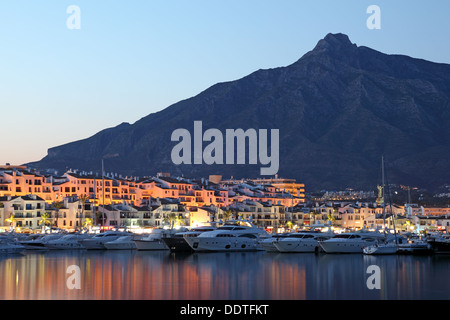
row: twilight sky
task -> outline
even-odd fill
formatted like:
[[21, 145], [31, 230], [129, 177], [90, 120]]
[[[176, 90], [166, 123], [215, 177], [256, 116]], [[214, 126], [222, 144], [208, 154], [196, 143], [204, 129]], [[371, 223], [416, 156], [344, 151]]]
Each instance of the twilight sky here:
[[[367, 46], [384, 53], [403, 54], [436, 62], [450, 63], [450, 18], [450, 0], [421, 1], [417, 0], [324, 0], [320, 1], [284, 0], [119, 0], [1, 0], [0, 5], [0, 104], [1, 111], [0, 164], [19, 164], [39, 160], [46, 155], [48, 148], [89, 137], [103, 129], [116, 126], [123, 122], [133, 123], [151, 113], [159, 111], [178, 101], [194, 96], [216, 83], [239, 79], [257, 70], [290, 65], [315, 46], [327, 33], [346, 33], [354, 44]], [[365, 21], [372, 15], [365, 12], [370, 5], [378, 5], [381, 10], [381, 30], [369, 30]], [[66, 12], [70, 4], [80, 7], [80, 29], [70, 30], [65, 23], [71, 14]]]

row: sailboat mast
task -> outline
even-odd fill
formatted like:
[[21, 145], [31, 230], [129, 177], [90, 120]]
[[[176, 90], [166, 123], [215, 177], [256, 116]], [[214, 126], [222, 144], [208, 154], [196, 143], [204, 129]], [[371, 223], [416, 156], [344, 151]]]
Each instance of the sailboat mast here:
[[386, 219], [385, 203], [384, 198], [385, 200], [385, 181], [384, 164], [384, 155], [382, 155], [382, 191], [382, 195], [383, 203], [382, 201], [383, 211], [383, 215], [384, 231], [386, 234], [386, 224], [385, 217]]

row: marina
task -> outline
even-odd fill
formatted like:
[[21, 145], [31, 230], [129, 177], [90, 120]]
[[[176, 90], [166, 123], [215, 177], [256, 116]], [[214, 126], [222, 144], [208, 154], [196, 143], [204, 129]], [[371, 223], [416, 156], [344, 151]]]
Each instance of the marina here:
[[[450, 263], [450, 256], [442, 244], [449, 240], [445, 235], [436, 234], [425, 239], [411, 237], [399, 244], [395, 252], [369, 252], [364, 249], [376, 247], [375, 243], [385, 236], [379, 232], [365, 230], [335, 234], [326, 230], [315, 230], [278, 234], [270, 234], [246, 221], [231, 221], [217, 227], [193, 228], [192, 231], [156, 229], [153, 235], [138, 235], [125, 231], [111, 230], [96, 234], [66, 234], [28, 235], [9, 233], [2, 233], [0, 261], [0, 299], [59, 300], [127, 300], [131, 299], [148, 300], [239, 300], [360, 299], [375, 300], [396, 299], [419, 299], [448, 300], [450, 296], [450, 282], [447, 273]], [[368, 287], [368, 267], [380, 267], [380, 290], [373, 290]], [[79, 267], [80, 290], [74, 290], [67, 286], [68, 267]], [[431, 250], [413, 251], [414, 247], [424, 245]], [[143, 247], [138, 247], [141, 241], [150, 243]], [[12, 245], [10, 251], [3, 249], [6, 244]], [[323, 245], [331, 241], [332, 246]]]

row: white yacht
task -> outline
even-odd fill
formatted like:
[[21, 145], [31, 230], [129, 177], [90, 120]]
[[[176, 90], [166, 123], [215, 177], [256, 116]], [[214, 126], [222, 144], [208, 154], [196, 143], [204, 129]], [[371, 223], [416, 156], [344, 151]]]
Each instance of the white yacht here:
[[411, 238], [405, 243], [399, 244], [398, 247], [398, 254], [431, 254], [433, 251], [432, 246], [427, 242], [421, 239], [415, 238]]
[[384, 234], [377, 231], [372, 232], [364, 231], [358, 231], [356, 232], [351, 232], [338, 234], [327, 240], [319, 241], [321, 247], [325, 253], [363, 253], [363, 248], [369, 246], [376, 244], [377, 240], [384, 238]]
[[[163, 240], [163, 238], [170, 237], [177, 232], [182, 230], [166, 229], [154, 229], [151, 233], [139, 239], [135, 239], [134, 242], [137, 250], [169, 250], [168, 246], [167, 246]], [[186, 229], [181, 229], [184, 230]]]
[[393, 242], [389, 242], [387, 243], [377, 243], [363, 248], [363, 253], [369, 255], [379, 255], [396, 254], [398, 251], [398, 247], [397, 243]]
[[25, 250], [25, 247], [13, 239], [10, 239], [6, 237], [1, 237], [0, 240], [0, 254], [7, 254], [20, 253]]
[[162, 239], [171, 252], [192, 252], [193, 250], [189, 245], [184, 238], [184, 236], [189, 237], [196, 237], [204, 232], [213, 231], [218, 228], [214, 226], [201, 226], [193, 228], [188, 231], [178, 232], [173, 235], [174, 236], [168, 237], [163, 237]]
[[384, 239], [380, 240], [376, 243], [372, 245], [364, 247], [363, 249], [363, 253], [369, 255], [378, 255], [397, 254], [398, 252], [398, 248], [399, 244], [403, 243], [406, 239], [400, 236], [395, 236], [389, 235]]
[[293, 233], [286, 237], [279, 238], [278, 240], [273, 243], [278, 252], [285, 253], [318, 253], [320, 249], [319, 241], [323, 241], [328, 239], [335, 235], [333, 233], [317, 232], [296, 232], [298, 233]]
[[127, 235], [127, 233], [126, 232], [118, 231], [109, 231], [97, 234], [90, 238], [81, 240], [80, 242], [86, 249], [91, 250], [99, 250], [106, 249], [105, 245], [103, 245], [107, 242], [113, 241], [122, 236]]
[[136, 246], [132, 235], [125, 235], [127, 236], [122, 236], [118, 238], [115, 240], [104, 243], [104, 246], [109, 250], [132, 250], [136, 249]]
[[40, 235], [33, 239], [29, 240], [20, 241], [20, 244], [24, 246], [26, 250], [49, 250], [46, 246], [46, 244], [50, 241], [52, 241], [60, 238], [64, 236], [65, 235], [61, 233], [58, 233], [54, 234], [44, 234]]
[[45, 243], [45, 247], [49, 249], [61, 250], [70, 249], [85, 249], [85, 248], [81, 243], [82, 240], [91, 238], [94, 235], [88, 234], [69, 234], [54, 240], [51, 240]]
[[213, 231], [202, 233], [196, 237], [192, 237], [184, 236], [186, 241], [192, 248], [195, 252], [202, 251], [254, 251], [263, 250], [259, 244], [260, 238], [268, 236], [267, 232], [263, 229], [256, 227], [248, 221], [239, 220], [237, 221], [228, 221], [222, 226]]
[[264, 249], [267, 252], [279, 252], [274, 243], [278, 241], [279, 241], [280, 238], [284, 238], [289, 236], [289, 234], [285, 233], [278, 233], [280, 234], [275, 234], [268, 237], [264, 238], [259, 241], [259, 244], [263, 250]]

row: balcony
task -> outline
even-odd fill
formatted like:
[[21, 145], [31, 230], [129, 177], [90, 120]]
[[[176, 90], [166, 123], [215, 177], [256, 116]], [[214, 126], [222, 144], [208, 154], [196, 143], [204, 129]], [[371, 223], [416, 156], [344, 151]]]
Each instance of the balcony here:
[[14, 218], [19, 219], [31, 218], [35, 218], [34, 214], [30, 213], [18, 213], [14, 215]]

